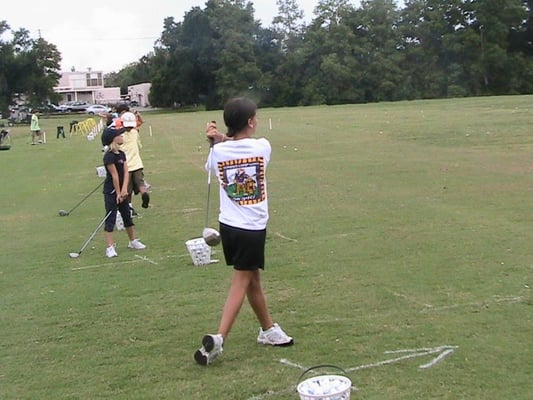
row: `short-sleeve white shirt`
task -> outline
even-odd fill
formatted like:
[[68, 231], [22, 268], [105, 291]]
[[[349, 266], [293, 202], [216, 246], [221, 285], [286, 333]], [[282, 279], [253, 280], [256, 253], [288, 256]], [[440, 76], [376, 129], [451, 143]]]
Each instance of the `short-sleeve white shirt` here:
[[265, 229], [269, 218], [266, 173], [271, 154], [271, 146], [268, 140], [264, 138], [247, 138], [238, 140], [229, 140], [215, 145], [211, 148], [206, 165], [217, 178], [220, 185], [219, 193], [220, 197], [220, 203], [219, 222], [238, 228], [253, 230], [260, 230]]

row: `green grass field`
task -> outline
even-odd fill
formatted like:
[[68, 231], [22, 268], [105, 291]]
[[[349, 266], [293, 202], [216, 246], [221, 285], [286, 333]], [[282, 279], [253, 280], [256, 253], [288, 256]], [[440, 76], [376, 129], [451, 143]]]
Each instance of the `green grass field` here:
[[[104, 216], [103, 198], [99, 190], [67, 217], [59, 217], [58, 210], [69, 210], [102, 181], [95, 173], [102, 159], [99, 137], [94, 141], [68, 133], [70, 116], [41, 118], [41, 126], [47, 133], [47, 144], [30, 146], [28, 126], [11, 128], [11, 150], [0, 152], [1, 179], [0, 356], [0, 399], [137, 399], [298, 400], [296, 387], [305, 368], [329, 363], [344, 369], [355, 387], [351, 399], [532, 399], [532, 301], [533, 95], [301, 108], [260, 109], [258, 136], [269, 137], [274, 151], [268, 173], [271, 217], [267, 237], [267, 265], [263, 278], [271, 313], [297, 344], [290, 348], [269, 348], [256, 345], [258, 324], [246, 303], [219, 359], [207, 368], [196, 365], [192, 357], [203, 335], [216, 331], [231, 272], [222, 262], [204, 267], [194, 267], [184, 241], [201, 235], [205, 216], [207, 147], [203, 132], [207, 120], [222, 120], [221, 112], [147, 113], [141, 130], [146, 179], [152, 186], [151, 208], [143, 210], [137, 197], [133, 203], [142, 215], [135, 220], [138, 235], [148, 247], [144, 252], [128, 251], [126, 233], [115, 232], [119, 258], [105, 259], [103, 233], [99, 232], [79, 259], [69, 259], [68, 252], [77, 252]], [[216, 227], [217, 191], [212, 189], [211, 225]], [[58, 124], [67, 127], [67, 138], [55, 139]], [[222, 259], [221, 248], [215, 248], [214, 258]]]

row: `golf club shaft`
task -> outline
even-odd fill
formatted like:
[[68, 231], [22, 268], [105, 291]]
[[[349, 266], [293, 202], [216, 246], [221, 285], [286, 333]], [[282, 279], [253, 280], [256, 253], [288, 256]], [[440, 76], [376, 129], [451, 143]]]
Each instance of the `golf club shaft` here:
[[69, 211], [68, 210], [67, 215], [71, 213], [72, 212], [86, 200], [101, 186], [102, 186], [105, 181], [103, 179], [99, 184], [78, 203]]
[[205, 227], [208, 227], [209, 217], [210, 194], [211, 178], [211, 174], [212, 154], [214, 149], [213, 146], [213, 142], [211, 142], [210, 147], [208, 159], [208, 168], [207, 189], [207, 197], [206, 208]]
[[81, 254], [85, 249], [101, 227], [103, 226], [106, 220], [112, 212], [114, 210], [110, 210], [92, 233], [87, 240], [83, 245], [78, 254]]

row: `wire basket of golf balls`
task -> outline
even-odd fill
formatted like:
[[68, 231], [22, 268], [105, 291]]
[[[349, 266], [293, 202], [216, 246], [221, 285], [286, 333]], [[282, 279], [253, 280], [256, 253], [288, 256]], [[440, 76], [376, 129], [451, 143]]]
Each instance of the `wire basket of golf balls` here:
[[203, 238], [197, 238], [186, 241], [186, 245], [189, 253], [195, 266], [202, 266], [210, 264], [211, 260], [211, 247], [207, 245], [207, 244]]
[[[345, 371], [337, 366], [331, 365], [319, 365], [309, 368], [303, 372], [299, 379], [297, 390], [301, 400], [349, 400], [352, 387], [352, 383], [350, 379], [345, 376]], [[330, 374], [313, 376], [302, 381], [302, 378], [310, 372], [320, 368], [333, 368], [341, 371], [344, 375]]]

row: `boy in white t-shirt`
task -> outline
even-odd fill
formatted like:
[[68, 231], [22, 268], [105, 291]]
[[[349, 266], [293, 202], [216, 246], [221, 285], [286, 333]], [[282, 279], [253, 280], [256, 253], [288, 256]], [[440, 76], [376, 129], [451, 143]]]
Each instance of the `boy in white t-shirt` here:
[[256, 139], [252, 137], [257, 127], [256, 111], [257, 107], [253, 101], [243, 97], [232, 99], [225, 104], [224, 111], [224, 120], [228, 130], [227, 136], [218, 132], [214, 122], [207, 124], [207, 138], [213, 143], [206, 166], [218, 177], [220, 188], [220, 212], [219, 216], [220, 232], [224, 255], [227, 265], [233, 265], [233, 272], [230, 290], [224, 306], [217, 334], [208, 334], [203, 337], [201, 348], [195, 352], [194, 357], [197, 363], [204, 365], [211, 363], [223, 350], [223, 344], [237, 317], [245, 298], [247, 298], [261, 325], [257, 339], [257, 343], [278, 346], [288, 346], [294, 343], [293, 338], [289, 336], [272, 320], [267, 305], [261, 282], [260, 270], [264, 269], [265, 255], [266, 227], [269, 218], [266, 173], [271, 153], [270, 143], [264, 138]]

